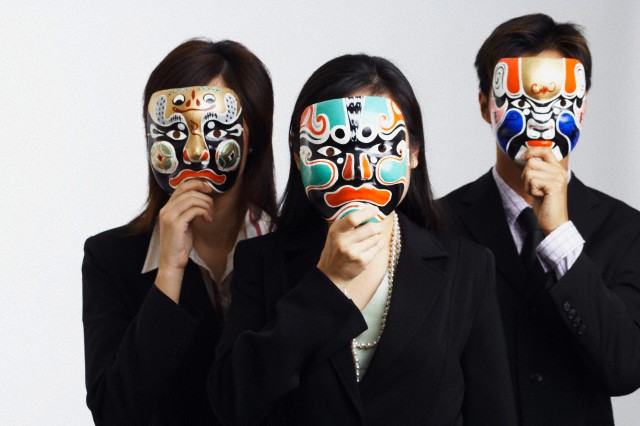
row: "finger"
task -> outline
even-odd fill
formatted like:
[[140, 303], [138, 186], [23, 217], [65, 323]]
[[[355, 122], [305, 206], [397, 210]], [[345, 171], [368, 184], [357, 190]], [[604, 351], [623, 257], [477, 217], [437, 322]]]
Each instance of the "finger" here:
[[523, 169], [523, 174], [530, 170], [544, 171], [545, 173], [566, 177], [567, 173], [566, 169], [558, 162], [548, 162], [541, 158], [537, 157], [534, 157], [528, 160], [527, 160]]
[[187, 210], [193, 207], [199, 207], [204, 208], [213, 213], [213, 201], [207, 196], [202, 194], [198, 195], [194, 194], [185, 194], [185, 196], [177, 199], [171, 203], [164, 206], [160, 213], [167, 217], [176, 218], [183, 214]]
[[378, 236], [382, 233], [384, 228], [382, 222], [366, 222], [366, 223], [351, 229], [344, 232], [345, 238], [348, 241], [352, 243], [357, 243], [364, 240], [374, 236]]
[[539, 184], [539, 182], [529, 180], [529, 181], [526, 182], [525, 187], [525, 191], [532, 196], [537, 198], [542, 197], [544, 197], [545, 193], [545, 191], [544, 187]]
[[547, 147], [529, 147], [525, 152], [522, 157], [524, 161], [531, 159], [536, 158], [540, 159], [547, 163], [554, 164], [560, 164], [556, 157], [551, 148]]
[[188, 191], [194, 190], [203, 193], [208, 194], [212, 192], [213, 188], [202, 179], [188, 179], [185, 181], [181, 182], [173, 193], [171, 197], [176, 197]]
[[363, 252], [362, 250], [361, 256], [362, 260], [365, 265], [368, 265], [375, 256], [379, 254], [385, 247], [387, 243], [383, 239], [379, 239], [376, 243], [366, 248], [363, 247]]
[[385, 245], [381, 239], [373, 238], [357, 244], [352, 244], [339, 253], [340, 261], [343, 265], [350, 265], [349, 269], [353, 271], [353, 268], [360, 269], [365, 268], [370, 262], [373, 257], [383, 249]]
[[568, 182], [566, 169], [542, 162], [541, 160], [533, 161], [533, 164], [530, 160], [523, 170], [521, 176], [522, 180], [526, 185], [533, 180], [539, 180], [547, 183], [545, 184], [552, 185], [556, 188], [561, 188], [566, 187]]
[[[567, 185], [567, 174], [565, 170], [561, 168], [557, 168], [552, 165], [547, 164], [539, 167], [537, 166], [525, 166], [521, 175], [521, 177], [525, 182], [532, 179], [539, 179], [550, 182], [550, 183], [560, 187]], [[537, 161], [536, 163], [541, 163], [541, 161]]]
[[180, 204], [185, 202], [191, 199], [196, 200], [201, 200], [206, 202], [213, 207], [214, 203], [213, 199], [207, 194], [200, 192], [196, 190], [189, 190], [178, 195], [170, 199], [165, 206], [171, 206]]
[[357, 249], [361, 254], [361, 257], [368, 258], [373, 256], [378, 253], [384, 248], [386, 244], [386, 240], [379, 235], [376, 235], [364, 240], [360, 242], [355, 245]]
[[541, 196], [561, 191], [565, 186], [562, 181], [556, 176], [541, 172], [531, 171], [525, 178], [525, 190], [533, 196]]
[[343, 231], [355, 228], [359, 226], [365, 222], [376, 217], [377, 213], [379, 212], [378, 208], [371, 205], [366, 205], [364, 208], [356, 210], [346, 215], [334, 222], [333, 226], [339, 231]]
[[349, 234], [346, 238], [342, 238], [340, 241], [336, 242], [337, 250], [340, 252], [348, 253], [352, 257], [356, 257], [362, 252], [367, 250], [378, 243], [382, 242], [383, 238], [381, 233], [377, 233], [356, 239], [347, 237], [353, 237]]
[[171, 202], [166, 204], [160, 211], [161, 216], [165, 219], [172, 220], [177, 220], [187, 211], [196, 207], [204, 209], [209, 212], [210, 219], [213, 211], [213, 200], [208, 196], [204, 194], [192, 191], [192, 192], [183, 194]]
[[522, 175], [523, 183], [524, 181], [525, 191], [530, 193], [533, 189], [542, 187], [545, 179], [545, 174], [539, 171], [531, 169], [527, 169]]
[[337, 250], [345, 250], [354, 245], [371, 238], [380, 238], [383, 231], [383, 227], [381, 223], [377, 222], [368, 222], [363, 225], [344, 229], [337, 228], [329, 230], [327, 239], [331, 241], [331, 244], [335, 246]]
[[179, 221], [186, 223], [191, 223], [195, 218], [199, 216], [208, 222], [212, 220], [210, 211], [208, 209], [197, 206], [195, 206], [187, 210], [182, 213], [179, 218]]

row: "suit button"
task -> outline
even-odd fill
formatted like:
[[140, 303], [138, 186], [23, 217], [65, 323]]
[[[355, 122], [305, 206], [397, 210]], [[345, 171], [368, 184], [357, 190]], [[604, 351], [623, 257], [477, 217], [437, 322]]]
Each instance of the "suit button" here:
[[539, 383], [543, 381], [543, 377], [538, 373], [532, 373], [530, 376], [530, 381], [533, 383]]
[[576, 316], [576, 311], [574, 309], [570, 309], [567, 313], [567, 317], [571, 320], [573, 320]]
[[535, 306], [530, 306], [527, 311], [527, 315], [531, 318], [533, 318], [537, 316], [538, 312], [538, 308]]
[[566, 312], [569, 312], [571, 310], [571, 306], [569, 302], [564, 302], [563, 306], [563, 310]]
[[572, 325], [577, 328], [577, 327], [581, 325], [581, 319], [580, 317], [576, 317], [572, 322]]
[[586, 330], [586, 326], [585, 324], [581, 324], [577, 329], [577, 334], [580, 335], [584, 334], [585, 330]]

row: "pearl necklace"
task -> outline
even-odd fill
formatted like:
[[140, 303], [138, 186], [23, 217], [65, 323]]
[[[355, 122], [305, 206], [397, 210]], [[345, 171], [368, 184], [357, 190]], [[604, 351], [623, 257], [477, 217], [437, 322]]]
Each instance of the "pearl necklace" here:
[[357, 353], [357, 349], [371, 349], [376, 347], [380, 340], [385, 327], [390, 306], [393, 287], [393, 282], [398, 259], [401, 249], [401, 241], [400, 228], [398, 219], [398, 215], [394, 212], [394, 222], [391, 243], [390, 242], [391, 255], [389, 261], [389, 265], [387, 273], [388, 287], [385, 306], [381, 320], [380, 332], [372, 342], [356, 342], [355, 337], [351, 343], [351, 350], [355, 368], [357, 382], [361, 380], [360, 373], [360, 364]]

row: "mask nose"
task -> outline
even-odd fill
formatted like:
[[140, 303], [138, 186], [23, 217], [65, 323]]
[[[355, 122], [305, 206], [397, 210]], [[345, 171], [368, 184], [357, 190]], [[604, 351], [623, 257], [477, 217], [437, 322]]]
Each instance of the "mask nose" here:
[[188, 164], [196, 162], [204, 163], [204, 165], [208, 164], [210, 157], [208, 148], [200, 132], [199, 131], [197, 123], [190, 122], [190, 134], [183, 150], [183, 161]]
[[346, 181], [358, 179], [365, 180], [370, 180], [373, 174], [371, 165], [366, 154], [360, 153], [356, 158], [353, 154], [349, 153], [346, 156], [345, 164], [342, 172], [342, 176]]

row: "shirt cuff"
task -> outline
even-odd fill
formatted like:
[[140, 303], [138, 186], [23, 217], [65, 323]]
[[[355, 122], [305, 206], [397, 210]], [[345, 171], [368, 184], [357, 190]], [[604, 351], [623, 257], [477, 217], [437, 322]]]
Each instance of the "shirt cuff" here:
[[545, 272], [554, 271], [558, 281], [562, 278], [575, 262], [581, 253], [585, 242], [572, 221], [567, 221], [552, 232], [540, 243], [536, 250], [538, 258]]

